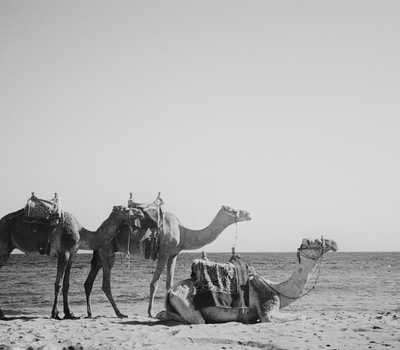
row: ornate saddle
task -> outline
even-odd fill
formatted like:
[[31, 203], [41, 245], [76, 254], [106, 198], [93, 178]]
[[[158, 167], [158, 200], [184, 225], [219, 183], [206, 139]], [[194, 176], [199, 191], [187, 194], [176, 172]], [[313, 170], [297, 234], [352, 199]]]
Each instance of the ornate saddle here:
[[233, 255], [228, 263], [219, 263], [213, 262], [207, 259], [197, 259], [193, 261], [191, 269], [191, 278], [196, 289], [196, 293], [194, 297], [194, 304], [197, 310], [208, 306], [217, 306], [229, 308], [232, 307], [245, 307], [249, 306], [249, 266], [241, 261], [238, 256]]
[[28, 200], [24, 208], [24, 213], [26, 217], [33, 220], [53, 222], [57, 223], [58, 221], [63, 219], [63, 213], [60, 201], [58, 197], [57, 193], [55, 193], [53, 199], [49, 200], [42, 199], [35, 196], [34, 192], [32, 192], [31, 196]]
[[[155, 260], [157, 259], [159, 250], [160, 234], [163, 230], [164, 226], [164, 211], [162, 206], [164, 203], [159, 193], [154, 201], [149, 203], [142, 203], [134, 202], [133, 199], [132, 193], [130, 193], [130, 197], [128, 200], [128, 208], [132, 208], [139, 209], [143, 212], [145, 219], [149, 219], [153, 223], [149, 227], [145, 228], [145, 232], [143, 237], [141, 241], [143, 245], [145, 258]], [[143, 225], [141, 224], [141, 220], [137, 219], [134, 225], [140, 229]]]

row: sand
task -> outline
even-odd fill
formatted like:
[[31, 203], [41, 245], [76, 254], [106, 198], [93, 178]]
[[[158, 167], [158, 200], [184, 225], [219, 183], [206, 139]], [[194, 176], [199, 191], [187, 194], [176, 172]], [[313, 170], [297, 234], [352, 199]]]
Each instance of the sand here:
[[[96, 308], [98, 316], [92, 319], [66, 320], [57, 321], [43, 315], [14, 315], [8, 320], [0, 322], [0, 349], [25, 349], [30, 346], [34, 349], [142, 349], [158, 349], [177, 350], [189, 348], [196, 349], [309, 349], [400, 349], [400, 309], [392, 312], [364, 313], [333, 311], [323, 312], [304, 312], [305, 320], [285, 322], [277, 322], [249, 325], [234, 323], [198, 325], [188, 325], [160, 322], [145, 316], [146, 302], [134, 306], [135, 311], [126, 320], [113, 317], [107, 304]], [[125, 305], [122, 309], [133, 308]]]

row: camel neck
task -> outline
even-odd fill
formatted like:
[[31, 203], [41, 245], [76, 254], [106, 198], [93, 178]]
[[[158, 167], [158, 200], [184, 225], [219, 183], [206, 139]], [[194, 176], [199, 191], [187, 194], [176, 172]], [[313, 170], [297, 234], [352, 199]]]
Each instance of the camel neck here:
[[221, 209], [212, 221], [208, 226], [203, 229], [199, 230], [193, 230], [182, 226], [180, 227], [181, 237], [180, 235], [181, 243], [180, 242], [181, 250], [191, 250], [198, 249], [212, 242], [221, 234], [224, 229], [236, 221], [234, 219], [232, 216], [225, 214]]
[[80, 232], [80, 243], [79, 248], [82, 249], [94, 250], [105, 244], [109, 242], [116, 236], [118, 227], [120, 223], [110, 215], [100, 226], [95, 232], [87, 230], [87, 229], [82, 227], [79, 232]]
[[79, 249], [89, 250], [93, 250], [94, 248], [94, 240], [96, 233], [96, 232], [85, 229], [87, 228], [82, 227], [79, 232], [80, 236], [79, 245]]
[[[285, 281], [280, 283], [272, 284], [271, 285], [275, 290], [281, 293], [280, 298], [280, 307], [282, 308], [290, 304], [296, 300], [292, 298], [296, 298], [301, 296], [305, 291], [305, 287], [316, 265], [317, 261], [307, 258], [302, 258], [300, 263], [298, 263], [295, 270], [289, 279]], [[287, 298], [283, 296], [286, 295], [291, 297], [291, 298]]]

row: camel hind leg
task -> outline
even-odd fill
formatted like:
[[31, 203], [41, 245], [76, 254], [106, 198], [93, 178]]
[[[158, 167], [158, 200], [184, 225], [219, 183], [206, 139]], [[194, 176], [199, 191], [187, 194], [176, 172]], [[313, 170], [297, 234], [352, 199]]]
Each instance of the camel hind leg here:
[[[7, 253], [3, 252], [0, 246], [0, 268], [4, 265], [5, 265], [9, 258], [11, 251], [8, 252], [7, 251], [9, 249], [5, 250]], [[2, 319], [6, 319], [6, 318], [1, 308], [0, 309], [0, 320]]]
[[115, 302], [112, 294], [111, 285], [111, 271], [115, 261], [115, 253], [112, 249], [112, 247], [108, 247], [105, 249], [101, 249], [99, 251], [103, 267], [103, 278], [102, 289], [112, 306], [117, 317], [122, 318], [129, 317], [121, 313], [118, 308]]
[[[11, 241], [9, 235], [8, 235], [5, 227], [3, 227], [3, 223], [1, 223], [0, 226], [0, 268], [5, 265], [9, 258], [11, 253], [14, 248], [11, 243]], [[4, 319], [6, 318], [1, 308], [0, 309], [0, 319]]]
[[91, 306], [90, 301], [90, 296], [93, 286], [93, 284], [96, 278], [98, 273], [102, 266], [98, 250], [93, 252], [93, 257], [92, 257], [90, 270], [86, 280], [84, 284], [85, 294], [86, 294], [87, 312], [87, 318], [91, 318], [92, 316]]

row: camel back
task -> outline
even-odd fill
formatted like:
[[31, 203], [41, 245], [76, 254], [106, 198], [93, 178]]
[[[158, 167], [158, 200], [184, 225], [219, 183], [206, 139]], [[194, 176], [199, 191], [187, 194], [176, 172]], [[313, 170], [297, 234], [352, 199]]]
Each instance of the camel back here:
[[233, 307], [244, 307], [249, 305], [249, 276], [248, 265], [242, 262], [237, 256], [233, 256], [228, 263], [217, 263], [209, 260], [199, 259], [194, 260], [192, 264], [192, 272], [191, 277], [197, 292], [194, 297], [194, 304], [197, 310], [208, 306]]

